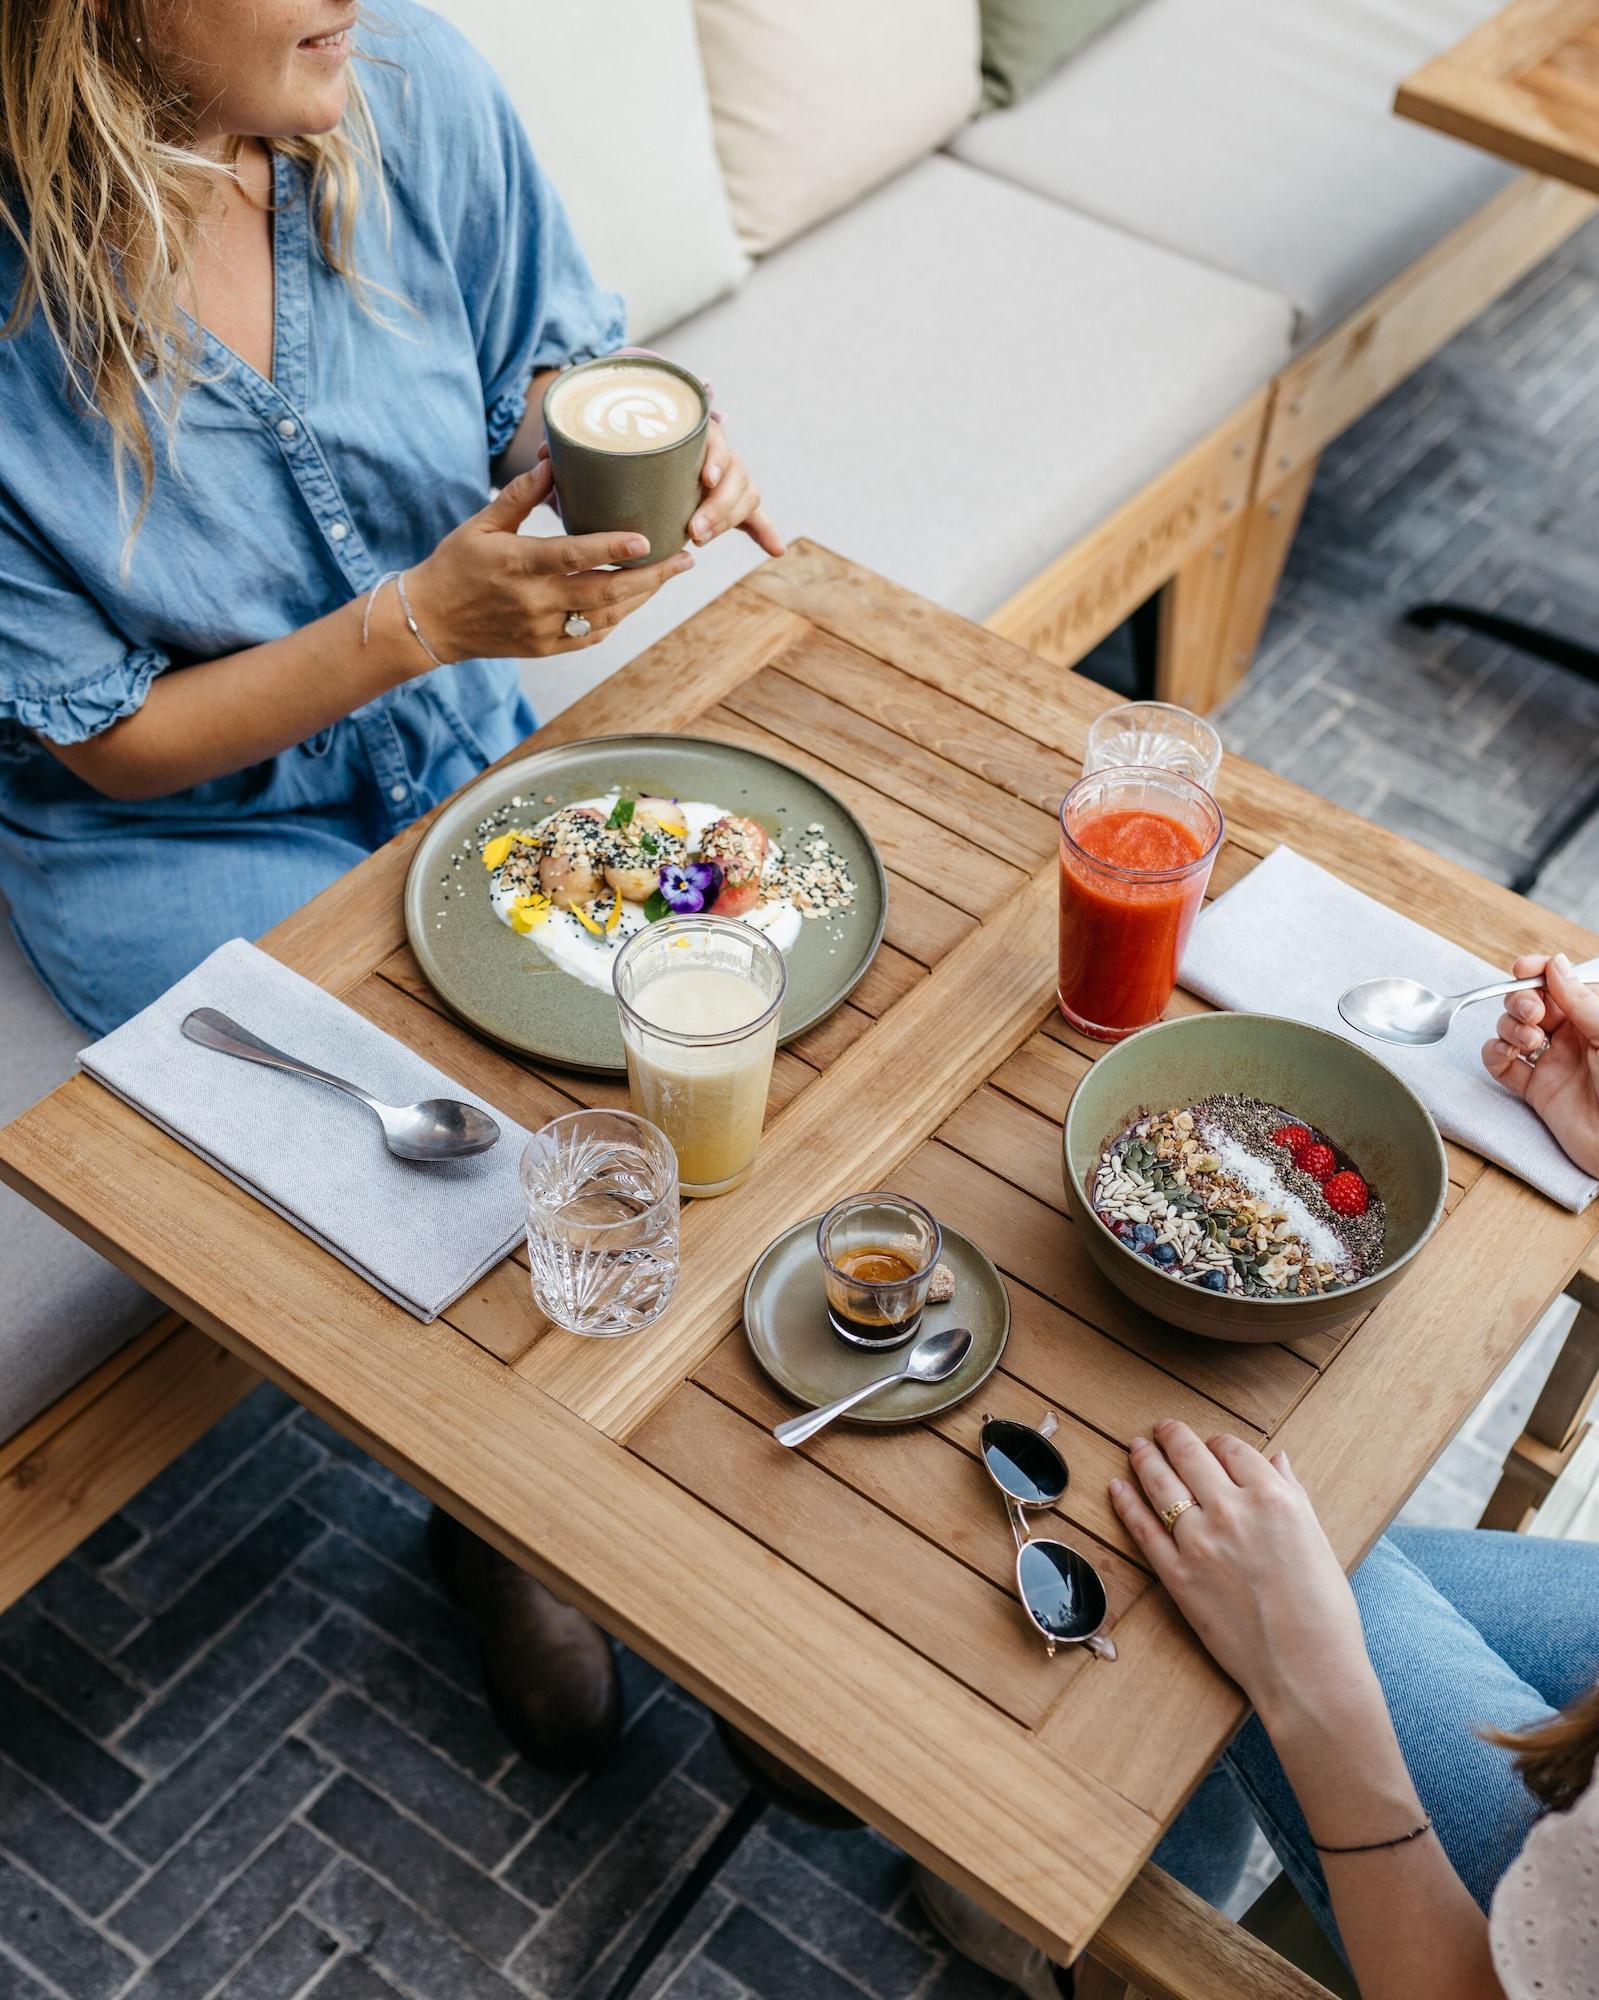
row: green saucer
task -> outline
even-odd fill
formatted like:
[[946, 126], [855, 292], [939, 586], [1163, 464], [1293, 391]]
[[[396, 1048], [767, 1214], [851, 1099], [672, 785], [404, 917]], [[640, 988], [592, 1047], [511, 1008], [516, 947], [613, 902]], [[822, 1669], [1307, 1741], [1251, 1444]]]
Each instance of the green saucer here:
[[[786, 1231], [765, 1249], [752, 1270], [744, 1297], [744, 1326], [755, 1359], [776, 1385], [797, 1402], [814, 1409], [895, 1368], [911, 1343], [891, 1350], [863, 1351], [846, 1345], [828, 1323], [822, 1268], [816, 1245], [817, 1215]], [[841, 1421], [875, 1426], [916, 1422], [956, 1406], [988, 1379], [1003, 1355], [1010, 1327], [1010, 1305], [1004, 1281], [989, 1258], [966, 1237], [944, 1226], [941, 1259], [955, 1275], [956, 1287], [952, 1299], [926, 1307], [919, 1332], [964, 1325], [973, 1334], [972, 1350], [954, 1375], [939, 1383], [903, 1383], [879, 1393]]]

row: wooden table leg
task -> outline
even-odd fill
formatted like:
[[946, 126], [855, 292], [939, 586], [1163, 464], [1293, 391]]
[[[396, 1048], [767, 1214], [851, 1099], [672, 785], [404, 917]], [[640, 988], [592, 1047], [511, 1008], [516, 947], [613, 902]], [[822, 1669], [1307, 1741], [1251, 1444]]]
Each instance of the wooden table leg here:
[[1147, 1996], [1132, 1986], [1122, 1977], [1085, 1955], [1074, 1968], [1074, 2000], [1147, 2000]]
[[1478, 1523], [1482, 1528], [1517, 1531], [1543, 1501], [1571, 1453], [1599, 1386], [1599, 1280], [1583, 1271], [1570, 1287], [1580, 1307], [1523, 1431], [1507, 1454], [1502, 1475]]

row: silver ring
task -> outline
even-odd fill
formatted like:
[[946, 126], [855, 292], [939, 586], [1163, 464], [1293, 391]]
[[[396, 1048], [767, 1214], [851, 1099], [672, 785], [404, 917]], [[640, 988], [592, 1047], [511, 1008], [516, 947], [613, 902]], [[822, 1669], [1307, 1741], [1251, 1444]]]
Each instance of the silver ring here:
[[1540, 1046], [1532, 1052], [1515, 1051], [1516, 1059], [1531, 1069], [1535, 1069], [1550, 1046], [1549, 1038], [1546, 1033]]
[[574, 611], [569, 614], [564, 622], [563, 631], [569, 638], [578, 639], [587, 637], [592, 629], [590, 621], [580, 611]]

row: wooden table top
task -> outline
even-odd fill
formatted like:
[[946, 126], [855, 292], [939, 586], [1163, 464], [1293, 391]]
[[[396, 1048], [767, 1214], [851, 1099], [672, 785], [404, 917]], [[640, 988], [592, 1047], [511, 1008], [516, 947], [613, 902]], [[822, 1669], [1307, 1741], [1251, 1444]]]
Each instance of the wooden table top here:
[[1513, 0], [1499, 13], [1409, 77], [1398, 89], [1394, 108], [1400, 114], [1526, 167], [1599, 195], [1599, 0]]
[[[0, 1133], [0, 1172], [95, 1246], [899, 1842], [1063, 1958], [1084, 1946], [1242, 1717], [1239, 1692], [1210, 1665], [1122, 1532], [1105, 1494], [1131, 1436], [1166, 1413], [1289, 1448], [1347, 1564], [1374, 1540], [1586, 1251], [1598, 1228], [1452, 1147], [1449, 1214], [1406, 1281], [1354, 1330], [1253, 1347], [1191, 1339], [1136, 1309], [1098, 1276], [1063, 1209], [1058, 1136], [1065, 1103], [1096, 1053], [1054, 1011], [1057, 801], [1077, 773], [1086, 724], [1113, 696], [811, 544], [741, 583], [539, 733], [547, 745], [650, 723], [761, 747], [815, 774], [860, 812], [890, 871], [887, 943], [850, 1002], [778, 1057], [765, 1147], [743, 1189], [685, 1212], [681, 1289], [661, 1324], [628, 1342], [583, 1341], [548, 1327], [532, 1310], [524, 1251], [485, 1278], [438, 1322], [424, 1326], [91, 1080], [78, 1076]], [[738, 1320], [750, 1263], [776, 1232], [854, 1188], [884, 1184], [911, 1191], [984, 1246], [1007, 1274], [1015, 1325], [1002, 1370], [977, 1399], [923, 1427], [878, 1433], [841, 1427], [792, 1455], [765, 1434], [786, 1407], [750, 1362]], [[400, 893], [419, 830], [409, 830], [268, 936], [266, 947], [530, 1127], [581, 1103], [621, 1102], [617, 1084], [525, 1066], [454, 1022], [421, 979], [404, 940]], [[1259, 768], [1228, 758], [1219, 791], [1230, 825], [1213, 888], [1234, 883], [1282, 839], [1498, 963], [1533, 945], [1599, 952], [1599, 939]], [[1055, 1408], [1073, 1475], [1060, 1526], [1106, 1574], [1121, 1660], [1106, 1665], [1072, 1648], [1050, 1661], [1013, 1600], [1011, 1536], [973, 1449], [981, 1408], [1034, 1421]]]

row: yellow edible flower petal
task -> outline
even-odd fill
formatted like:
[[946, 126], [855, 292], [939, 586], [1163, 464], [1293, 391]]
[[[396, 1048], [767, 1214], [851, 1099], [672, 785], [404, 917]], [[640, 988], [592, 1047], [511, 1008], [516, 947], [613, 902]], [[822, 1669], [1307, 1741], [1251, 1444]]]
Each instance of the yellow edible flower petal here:
[[530, 893], [517, 898], [513, 904], [510, 915], [510, 925], [517, 935], [527, 935], [538, 928], [548, 919], [552, 906], [550, 898], [542, 893]]
[[482, 861], [488, 871], [493, 872], [503, 864], [516, 844], [527, 838], [520, 830], [512, 830], [490, 841], [482, 852]]
[[602, 926], [580, 906], [573, 904], [571, 908], [571, 913], [579, 922], [586, 929], [596, 936], [600, 936], [604, 934]]
[[682, 839], [687, 839], [687, 825], [664, 820], [657, 821], [661, 831], [671, 836]]
[[606, 919], [604, 928], [607, 935], [614, 933], [620, 923], [622, 908], [622, 899], [619, 893], [614, 895], [610, 912]]

